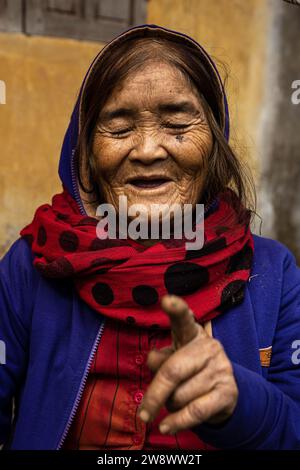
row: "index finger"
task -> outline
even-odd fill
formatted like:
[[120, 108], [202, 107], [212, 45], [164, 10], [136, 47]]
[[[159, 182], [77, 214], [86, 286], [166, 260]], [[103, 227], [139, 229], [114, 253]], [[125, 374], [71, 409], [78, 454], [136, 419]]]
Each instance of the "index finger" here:
[[192, 341], [197, 335], [203, 335], [204, 338], [208, 335], [200, 324], [196, 323], [194, 315], [186, 302], [180, 297], [173, 295], [165, 295], [162, 299], [161, 304], [162, 308], [168, 315], [170, 319], [171, 329], [174, 346], [175, 350]]

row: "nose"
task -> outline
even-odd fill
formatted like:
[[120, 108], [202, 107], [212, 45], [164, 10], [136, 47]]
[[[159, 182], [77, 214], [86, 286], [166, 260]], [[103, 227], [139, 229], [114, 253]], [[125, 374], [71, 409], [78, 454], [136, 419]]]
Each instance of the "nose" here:
[[131, 151], [128, 157], [132, 162], [139, 162], [145, 165], [150, 165], [159, 160], [164, 160], [168, 158], [168, 153], [160, 141], [159, 136], [149, 132], [145, 132], [141, 137], [138, 142]]

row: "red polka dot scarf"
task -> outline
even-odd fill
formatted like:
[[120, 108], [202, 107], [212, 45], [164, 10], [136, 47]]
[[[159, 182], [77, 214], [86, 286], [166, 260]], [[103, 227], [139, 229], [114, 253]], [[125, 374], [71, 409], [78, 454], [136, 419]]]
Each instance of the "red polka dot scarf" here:
[[217, 208], [205, 217], [204, 232], [205, 245], [199, 250], [186, 250], [184, 241], [174, 240], [161, 241], [151, 247], [146, 247], [133, 240], [100, 240], [96, 235], [97, 218], [82, 216], [74, 199], [65, 190], [60, 194], [55, 195], [52, 200], [52, 205], [46, 204], [38, 208], [32, 222], [21, 231], [21, 236], [30, 243], [34, 257], [34, 265], [45, 277], [59, 279], [71, 278], [80, 297], [92, 308], [105, 316], [146, 327], [156, 325], [162, 328], [169, 328], [168, 317], [161, 311], [160, 298], [167, 293], [175, 294], [183, 297], [188, 303], [198, 321], [202, 323], [211, 319], [242, 302], [253, 259], [253, 238], [249, 226], [250, 212], [245, 210], [246, 218], [244, 223], [238, 222], [237, 213], [228, 195], [233, 193], [229, 190], [219, 196]]

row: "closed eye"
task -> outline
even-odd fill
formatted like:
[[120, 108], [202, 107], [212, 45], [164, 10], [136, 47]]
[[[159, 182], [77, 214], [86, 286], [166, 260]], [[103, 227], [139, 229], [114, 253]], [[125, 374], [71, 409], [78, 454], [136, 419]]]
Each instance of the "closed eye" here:
[[127, 128], [125, 129], [121, 129], [117, 131], [111, 131], [110, 133], [113, 135], [122, 135], [132, 130], [131, 128]]
[[190, 126], [188, 125], [190, 124], [176, 124], [170, 123], [166, 123], [162, 126], [169, 128], [178, 129], [184, 129]]
[[[177, 130], [184, 129], [190, 126], [189, 124], [178, 124], [170, 123], [166, 123], [161, 126], [164, 127]], [[115, 131], [110, 131], [111, 135], [116, 136], [122, 135], [127, 133], [128, 132], [129, 132], [133, 129], [131, 128], [124, 128], [126, 129], [122, 129]]]

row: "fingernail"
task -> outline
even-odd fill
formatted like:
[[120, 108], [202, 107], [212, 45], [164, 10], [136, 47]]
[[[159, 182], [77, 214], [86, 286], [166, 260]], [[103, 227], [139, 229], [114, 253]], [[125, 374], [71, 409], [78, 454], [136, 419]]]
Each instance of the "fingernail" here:
[[161, 424], [159, 427], [160, 432], [163, 434], [165, 434], [169, 432], [170, 430], [170, 429], [169, 425], [165, 424]]
[[144, 410], [142, 410], [139, 414], [140, 419], [146, 423], [149, 422], [150, 419], [150, 415], [148, 411]]

